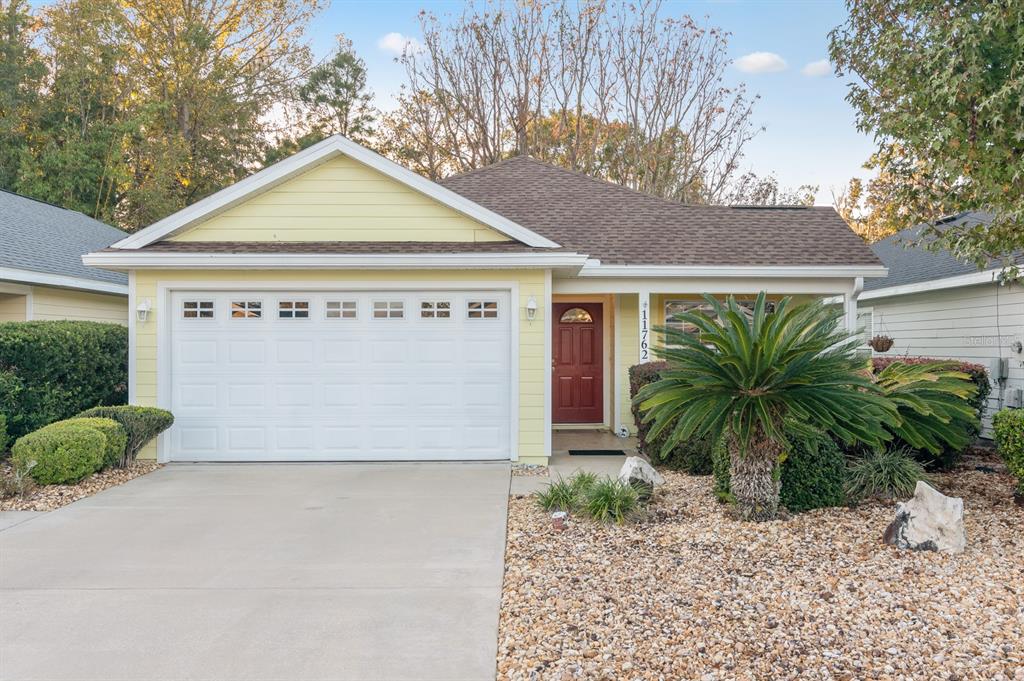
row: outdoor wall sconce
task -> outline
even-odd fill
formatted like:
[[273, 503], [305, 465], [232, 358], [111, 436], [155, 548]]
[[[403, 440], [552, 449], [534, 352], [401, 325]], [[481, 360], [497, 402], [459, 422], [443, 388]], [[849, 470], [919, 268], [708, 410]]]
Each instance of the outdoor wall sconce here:
[[526, 317], [528, 321], [534, 321], [537, 312], [538, 306], [536, 299], [532, 296], [528, 300], [525, 308], [526, 312]]
[[146, 299], [136, 307], [136, 317], [138, 322], [143, 323], [147, 321], [152, 306], [150, 300]]

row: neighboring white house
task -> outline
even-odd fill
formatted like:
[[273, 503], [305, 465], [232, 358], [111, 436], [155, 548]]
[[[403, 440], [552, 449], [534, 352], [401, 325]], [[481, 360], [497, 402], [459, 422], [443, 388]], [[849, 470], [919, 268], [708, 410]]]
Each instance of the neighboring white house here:
[[82, 255], [126, 236], [124, 232], [77, 212], [0, 189], [0, 322], [40, 320], [79, 320], [128, 324], [128, 282], [125, 274], [84, 266], [81, 261]]
[[[993, 386], [984, 421], [983, 437], [991, 437], [990, 423], [991, 415], [1006, 405], [1020, 407], [1024, 388], [1024, 286], [1020, 283], [999, 283], [999, 267], [980, 271], [974, 265], [960, 262], [947, 252], [932, 252], [921, 247], [905, 248], [904, 244], [916, 239], [920, 228], [915, 226], [871, 246], [874, 252], [889, 270], [888, 278], [868, 280], [859, 298], [859, 324], [864, 327], [865, 338], [884, 334], [895, 339], [889, 352], [873, 354], [883, 356], [907, 355], [957, 359], [977, 363], [988, 368]], [[985, 222], [987, 217], [984, 213], [967, 212], [945, 220], [947, 225]], [[1017, 263], [1024, 263], [1024, 253], [1014, 255]]]

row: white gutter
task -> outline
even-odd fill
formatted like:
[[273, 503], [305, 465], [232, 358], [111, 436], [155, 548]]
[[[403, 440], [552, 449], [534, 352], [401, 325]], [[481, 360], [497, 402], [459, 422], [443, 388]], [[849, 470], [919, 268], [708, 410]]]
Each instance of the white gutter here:
[[860, 296], [860, 300], [866, 300], [911, 294], [993, 282], [998, 281], [999, 268], [972, 273], [910, 284], [892, 286], [863, 292]]
[[81, 260], [88, 266], [117, 270], [140, 268], [171, 269], [315, 269], [481, 269], [536, 268], [581, 268], [587, 256], [574, 253], [471, 254], [310, 254], [282, 253], [159, 253], [134, 250], [126, 250], [121, 252], [97, 252], [84, 255]]
[[885, 277], [888, 272], [887, 268], [880, 266], [680, 266], [620, 265], [601, 265], [599, 261], [589, 260], [579, 273], [579, 277], [605, 277], [668, 278], [691, 277], [767, 277], [790, 278], [816, 277], [827, 278], [842, 278]]
[[21, 269], [0, 267], [0, 280], [16, 281], [21, 283], [48, 286], [128, 296], [128, 286], [124, 284], [118, 284], [83, 278]]

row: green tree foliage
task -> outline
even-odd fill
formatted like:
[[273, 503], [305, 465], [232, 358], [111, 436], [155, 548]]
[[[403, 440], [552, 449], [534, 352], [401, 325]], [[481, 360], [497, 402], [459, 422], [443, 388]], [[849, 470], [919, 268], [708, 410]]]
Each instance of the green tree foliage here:
[[933, 224], [922, 239], [933, 247], [949, 249], [958, 257], [986, 267], [994, 258], [1008, 265], [1011, 252], [1024, 247], [1024, 72], [1024, 4], [1017, 0], [968, 0], [954, 3], [929, 0], [848, 0], [849, 19], [830, 34], [830, 55], [839, 72], [856, 76], [847, 98], [855, 109], [859, 129], [873, 134], [880, 145], [875, 164], [886, 181], [887, 202], [916, 208], [915, 215], [902, 216], [896, 227], [912, 221], [936, 221], [938, 210], [983, 209], [996, 215], [992, 225], [966, 225], [945, 229]]
[[0, 188], [12, 188], [16, 184], [22, 159], [27, 152], [28, 143], [38, 102], [39, 91], [46, 68], [37, 50], [31, 45], [36, 29], [26, 0], [12, 0], [0, 3]]
[[[320, 3], [300, 0], [119, 0], [58, 0], [29, 18], [26, 4], [17, 3], [4, 12], [0, 74], [5, 86], [0, 97], [0, 186], [77, 210], [130, 230], [145, 226], [244, 177], [261, 164], [274, 123], [273, 108], [286, 100], [310, 61], [302, 32]], [[30, 46], [38, 33], [40, 54], [36, 57]], [[38, 101], [29, 101], [28, 93], [39, 93]]]
[[330, 58], [312, 69], [297, 89], [297, 100], [303, 110], [305, 132], [296, 137], [285, 135], [267, 153], [264, 162], [268, 165], [316, 143], [333, 134], [341, 134], [359, 143], [367, 143], [373, 134], [377, 113], [372, 104], [373, 94], [367, 85], [367, 71], [365, 63], [355, 52], [349, 39], [339, 35], [337, 48]]
[[697, 328], [697, 335], [665, 327], [666, 347], [660, 351], [670, 366], [659, 381], [643, 388], [637, 398], [647, 420], [654, 423], [649, 439], [666, 431], [665, 452], [689, 438], [727, 439], [730, 461], [730, 490], [743, 517], [761, 521], [775, 516], [779, 502], [779, 461], [789, 445], [783, 424], [799, 436], [812, 437], [827, 433], [842, 441], [880, 448], [891, 436], [884, 427], [900, 422], [896, 406], [884, 396], [865, 371], [865, 364], [854, 352], [860, 340], [840, 329], [842, 314], [814, 300], [794, 306], [788, 297], [779, 303], [774, 313], [767, 313], [765, 292], [759, 293], [752, 314], [747, 314], [731, 296], [724, 304], [709, 295], [705, 298], [715, 311], [714, 317], [695, 311], [677, 316]]

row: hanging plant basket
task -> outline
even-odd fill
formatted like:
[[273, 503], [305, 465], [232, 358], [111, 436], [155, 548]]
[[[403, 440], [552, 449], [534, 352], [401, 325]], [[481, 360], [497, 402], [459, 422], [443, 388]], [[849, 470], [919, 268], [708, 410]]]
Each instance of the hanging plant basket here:
[[894, 338], [884, 335], [876, 335], [867, 343], [871, 348], [878, 352], [886, 352], [891, 349], [894, 344]]

